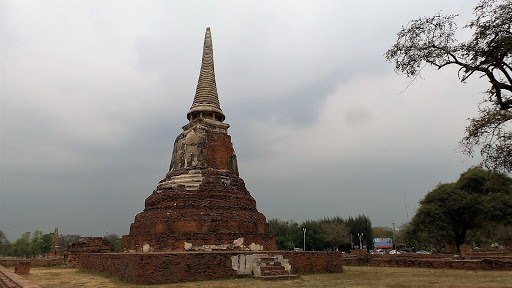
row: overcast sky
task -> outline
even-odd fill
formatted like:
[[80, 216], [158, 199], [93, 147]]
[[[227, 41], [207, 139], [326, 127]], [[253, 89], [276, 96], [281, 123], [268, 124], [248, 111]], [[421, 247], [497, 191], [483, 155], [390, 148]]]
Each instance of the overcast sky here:
[[409, 20], [438, 13], [459, 14], [460, 27], [471, 17], [476, 1], [461, 0], [270, 1], [0, 1], [0, 228], [12, 242], [24, 232], [39, 229], [46, 233], [58, 226], [60, 233], [102, 237], [106, 232], [127, 235], [136, 214], [144, 210], [144, 201], [168, 171], [174, 140], [187, 122], [186, 115], [193, 99], [200, 68], [205, 29], [211, 26], [218, 93], [238, 159], [240, 174], [265, 217], [298, 221], [336, 216], [347, 217], [362, 214], [369, 216], [374, 226], [391, 226], [394, 220], [400, 225], [413, 216], [421, 198], [439, 183], [455, 181], [462, 172], [479, 162], [461, 154], [458, 145], [469, 117], [475, 116], [487, 84], [482, 80], [459, 84], [455, 68], [438, 71], [425, 68], [422, 79], [406, 89], [409, 79], [394, 73], [392, 64], [386, 62], [383, 55], [396, 39], [396, 34]]

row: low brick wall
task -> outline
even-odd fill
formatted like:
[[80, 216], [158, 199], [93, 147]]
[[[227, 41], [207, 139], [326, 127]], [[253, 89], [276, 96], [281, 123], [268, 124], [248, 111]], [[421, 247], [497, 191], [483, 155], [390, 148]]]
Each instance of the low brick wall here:
[[342, 252], [293, 252], [285, 251], [243, 252], [231, 251], [229, 252], [171, 252], [149, 253], [97, 253], [83, 254], [80, 259], [79, 268], [113, 276], [122, 280], [139, 284], [147, 284], [166, 283], [236, 277], [237, 273], [233, 268], [231, 257], [240, 254], [258, 254], [281, 255], [288, 260], [292, 267], [291, 272], [295, 274], [304, 273], [342, 273]]
[[0, 266], [0, 288], [42, 288], [39, 286], [34, 284], [18, 275], [17, 275], [10, 271], [6, 268], [2, 266]]
[[512, 253], [507, 251], [508, 252], [471, 252], [466, 255], [465, 254], [466, 258], [476, 259], [491, 258], [507, 258], [512, 259]]
[[284, 258], [288, 260], [292, 267], [291, 272], [294, 274], [323, 273], [343, 273], [343, 261], [341, 252], [303, 252], [281, 251], [274, 251], [272, 252], [264, 252], [271, 255], [283, 255]]
[[31, 263], [31, 267], [45, 267], [60, 266], [64, 264], [64, 258], [60, 257], [59, 258], [37, 259], [27, 259], [23, 258], [15, 259], [0, 259], [0, 265], [6, 267], [17, 267], [20, 261], [30, 261]]
[[428, 268], [462, 269], [471, 270], [512, 270], [512, 259], [497, 259], [493, 258], [489, 259], [474, 259], [454, 258], [453, 256], [440, 254], [422, 255], [407, 254], [399, 255], [368, 255], [356, 256], [350, 256], [344, 255], [343, 261], [343, 265], [350, 266], [365, 266], [388, 267]]

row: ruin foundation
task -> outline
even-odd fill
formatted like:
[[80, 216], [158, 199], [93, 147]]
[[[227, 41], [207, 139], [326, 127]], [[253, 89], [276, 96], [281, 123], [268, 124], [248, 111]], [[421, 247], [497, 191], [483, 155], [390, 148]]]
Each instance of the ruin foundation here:
[[79, 268], [113, 276], [122, 280], [138, 284], [152, 284], [227, 278], [233, 278], [243, 275], [255, 275], [255, 270], [247, 260], [241, 261], [262, 253], [266, 255], [279, 257], [289, 265], [290, 273], [296, 274], [315, 273], [342, 273], [342, 252], [303, 252], [281, 251], [249, 252], [242, 252], [230, 251], [228, 252], [178, 252], [156, 253], [104, 253], [84, 254], [80, 259]]

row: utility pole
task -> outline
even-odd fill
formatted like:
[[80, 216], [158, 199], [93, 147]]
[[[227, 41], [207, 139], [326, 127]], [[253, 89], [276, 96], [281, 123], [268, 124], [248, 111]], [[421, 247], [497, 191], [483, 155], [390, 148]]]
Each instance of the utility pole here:
[[392, 222], [393, 228], [393, 242], [394, 250], [396, 250], [396, 225], [395, 221]]
[[306, 251], [306, 245], [305, 247], [306, 243], [305, 245], [306, 241], [305, 236], [306, 232], [306, 228], [303, 228], [303, 251]]
[[361, 249], [363, 249], [362, 246], [362, 240], [364, 233], [357, 233], [359, 238], [359, 242], [360, 246], [359, 244], [359, 249], [363, 250]]

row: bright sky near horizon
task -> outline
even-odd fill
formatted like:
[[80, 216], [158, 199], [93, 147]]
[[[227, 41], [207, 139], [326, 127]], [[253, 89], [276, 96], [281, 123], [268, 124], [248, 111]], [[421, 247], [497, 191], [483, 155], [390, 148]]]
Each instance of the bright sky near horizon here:
[[394, 73], [392, 64], [386, 62], [383, 55], [394, 43], [397, 33], [409, 20], [438, 13], [459, 14], [459, 27], [471, 18], [476, 1], [363, 0], [358, 1], [4, 1], [0, 2], [0, 183], [0, 228], [12, 242], [24, 232], [39, 229], [48, 234], [58, 225], [60, 233], [102, 237], [106, 232], [127, 235], [136, 214], [143, 210], [145, 200], [168, 171], [174, 141], [187, 121], [186, 114], [192, 103], [199, 74], [205, 28], [211, 26], [218, 93], [237, 155], [240, 174], [258, 205], [258, 210], [270, 218], [292, 219], [298, 222], [326, 217], [368, 215], [374, 225], [391, 227], [393, 220], [402, 225], [413, 216], [420, 199], [440, 182], [454, 182], [462, 172], [479, 162], [461, 155], [458, 145], [470, 117], [475, 116], [487, 84], [484, 79], [474, 79], [466, 84], [459, 83], [456, 69], [436, 70], [425, 68], [421, 79], [406, 89], [409, 79]]

